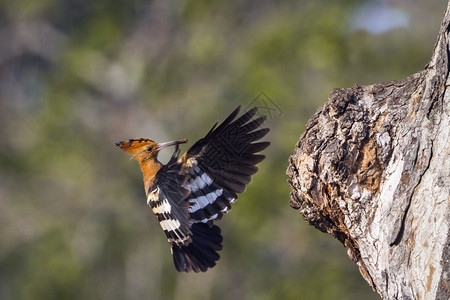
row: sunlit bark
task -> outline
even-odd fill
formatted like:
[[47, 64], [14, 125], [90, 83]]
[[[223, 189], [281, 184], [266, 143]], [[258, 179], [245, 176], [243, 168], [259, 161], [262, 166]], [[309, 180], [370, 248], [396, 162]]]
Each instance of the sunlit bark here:
[[445, 15], [431, 60], [424, 70], [402, 80], [346, 89], [336, 89], [331, 92], [328, 100], [309, 121], [291, 157], [287, 172], [292, 189], [291, 204], [310, 224], [340, 240], [348, 249], [349, 256], [358, 265], [362, 275], [384, 299], [450, 299], [450, 236], [449, 232], [450, 218], [449, 192], [450, 188], [450, 103], [449, 76], [449, 31], [450, 17], [449, 6]]

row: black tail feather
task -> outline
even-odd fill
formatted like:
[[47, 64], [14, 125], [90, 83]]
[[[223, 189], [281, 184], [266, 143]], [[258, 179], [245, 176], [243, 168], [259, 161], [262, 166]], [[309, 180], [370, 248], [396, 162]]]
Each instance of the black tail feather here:
[[183, 271], [187, 272], [191, 271], [198, 272], [205, 272], [207, 269], [215, 266], [216, 262], [220, 257], [217, 251], [222, 249], [222, 239], [220, 228], [214, 225], [210, 226], [203, 223], [194, 223], [191, 228], [192, 234], [192, 242], [186, 246], [179, 246], [175, 244], [172, 245], [172, 251], [173, 259], [176, 269], [181, 272]]

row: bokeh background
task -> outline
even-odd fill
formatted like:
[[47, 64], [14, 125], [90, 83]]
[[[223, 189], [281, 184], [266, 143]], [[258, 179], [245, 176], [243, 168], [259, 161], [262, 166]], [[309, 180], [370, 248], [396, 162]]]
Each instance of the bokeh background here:
[[[346, 254], [346, 250], [339, 242], [307, 225], [297, 212], [289, 207], [289, 189], [285, 175], [288, 159], [308, 119], [324, 101], [332, 88], [367, 84], [403, 78], [424, 68], [430, 56], [447, 2], [442, 0], [343, 1], [297, 0], [222, 1], [66, 0], [0, 0], [0, 299], [378, 299]], [[247, 190], [220, 224], [224, 237], [224, 246], [218, 266], [204, 274], [179, 274], [174, 269], [167, 241], [146, 203], [139, 166], [113, 144], [124, 139], [146, 137], [162, 142], [183, 136], [193, 142], [204, 135], [216, 121], [222, 121], [238, 104], [245, 108], [255, 105], [270, 116], [266, 124], [272, 129], [267, 139], [273, 143], [265, 152], [267, 156]], [[165, 162], [172, 153], [165, 149], [160, 159]]]

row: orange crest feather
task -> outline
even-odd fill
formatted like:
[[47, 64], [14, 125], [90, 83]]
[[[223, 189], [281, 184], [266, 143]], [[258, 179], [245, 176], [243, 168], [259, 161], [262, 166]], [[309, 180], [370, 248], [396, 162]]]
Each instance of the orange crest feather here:
[[124, 151], [132, 154], [136, 154], [142, 147], [148, 146], [157, 147], [158, 144], [152, 140], [148, 139], [141, 138], [139, 139], [130, 139], [127, 141], [122, 141], [115, 144], [119, 147]]

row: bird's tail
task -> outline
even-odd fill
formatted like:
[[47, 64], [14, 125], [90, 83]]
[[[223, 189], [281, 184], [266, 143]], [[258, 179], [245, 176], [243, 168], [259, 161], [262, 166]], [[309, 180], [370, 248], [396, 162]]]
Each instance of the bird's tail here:
[[220, 227], [214, 225], [210, 226], [204, 223], [194, 223], [191, 228], [192, 236], [192, 241], [186, 246], [179, 246], [175, 244], [172, 244], [172, 254], [175, 266], [178, 271], [183, 271], [187, 272], [191, 271], [198, 272], [205, 272], [207, 269], [215, 266], [216, 262], [220, 257], [217, 251], [222, 250], [222, 239]]

